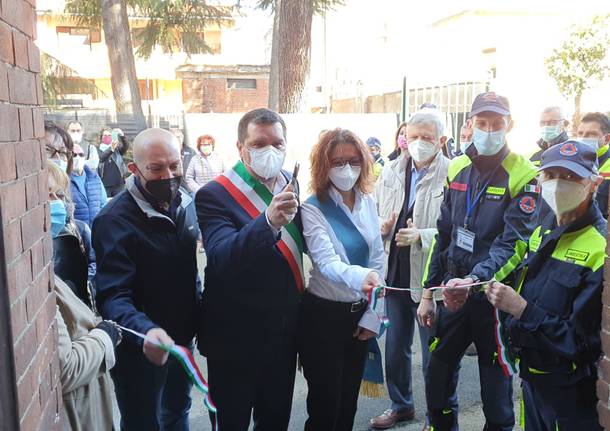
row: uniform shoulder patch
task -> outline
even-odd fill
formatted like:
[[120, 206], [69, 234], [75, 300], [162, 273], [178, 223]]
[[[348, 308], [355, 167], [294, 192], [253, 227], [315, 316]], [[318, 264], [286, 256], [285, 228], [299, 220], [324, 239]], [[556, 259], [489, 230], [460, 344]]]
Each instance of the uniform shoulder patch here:
[[531, 214], [535, 211], [536, 207], [536, 201], [533, 197], [529, 196], [524, 196], [522, 197], [521, 197], [518, 204], [521, 211], [526, 214]]

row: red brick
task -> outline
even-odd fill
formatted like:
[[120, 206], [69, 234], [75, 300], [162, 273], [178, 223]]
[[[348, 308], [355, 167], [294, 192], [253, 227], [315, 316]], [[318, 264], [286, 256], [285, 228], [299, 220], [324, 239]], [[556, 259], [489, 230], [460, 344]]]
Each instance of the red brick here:
[[38, 172], [41, 168], [39, 140], [29, 140], [16, 144], [15, 149], [17, 164], [17, 172], [18, 178], [23, 178], [33, 173]]
[[34, 137], [32, 110], [31, 108], [19, 108], [19, 119], [21, 140], [26, 140], [33, 139]]
[[36, 317], [35, 323], [36, 327], [37, 339], [44, 339], [47, 333], [49, 333], [49, 329], [55, 318], [56, 314], [56, 298], [54, 294], [47, 294], [45, 301], [42, 305], [40, 312]]
[[21, 430], [40, 430], [39, 426], [41, 419], [42, 412], [38, 395], [37, 393], [33, 398], [32, 401], [27, 410], [21, 417], [21, 422], [20, 426]]
[[12, 33], [9, 27], [8, 27], [2, 22], [0, 22], [0, 61], [12, 64], [14, 63], [14, 55], [13, 48]]
[[39, 105], [44, 105], [44, 96], [42, 88], [42, 83], [41, 76], [37, 73], [35, 78], [36, 92], [38, 104]]
[[[33, 116], [34, 134], [35, 138], [41, 138], [45, 136], [44, 125], [44, 117], [42, 108], [34, 108], [32, 111]], [[45, 156], [46, 159], [46, 153]], [[42, 148], [42, 143], [41, 146]]]
[[55, 399], [55, 395], [53, 391], [49, 391], [47, 403], [42, 412], [42, 416], [39, 428], [39, 430], [47, 430], [52, 431], [62, 429], [59, 426], [60, 418], [56, 410]]
[[7, 263], [13, 261], [17, 256], [21, 254], [22, 250], [21, 229], [20, 219], [17, 219], [10, 223], [4, 227], [4, 244], [5, 258]]
[[9, 101], [8, 75], [8, 69], [5, 64], [0, 62], [0, 101]]
[[17, 181], [12, 183], [0, 185], [0, 198], [2, 202], [11, 203], [7, 205], [2, 205], [3, 219], [4, 223], [8, 223], [25, 212], [26, 205], [25, 190], [25, 181]]
[[13, 106], [5, 104], [0, 104], [0, 125], [3, 125], [0, 128], [0, 142], [15, 141], [19, 141], [19, 124], [18, 109]]
[[23, 253], [14, 261], [8, 265], [8, 270], [9, 298], [11, 304], [24, 292], [32, 281], [31, 264], [31, 253]]
[[40, 72], [40, 51], [38, 47], [30, 40], [28, 40], [28, 54], [29, 70], [33, 72]]
[[29, 367], [25, 374], [19, 380], [17, 386], [19, 414], [22, 418], [28, 407], [31, 403], [36, 393], [37, 386], [34, 380], [34, 369]]
[[[50, 235], [45, 235], [43, 238], [43, 243], [44, 261], [47, 262], [51, 262], [53, 249], [52, 239]], [[48, 213], [46, 213], [47, 217], [48, 220]]]
[[17, 31], [13, 31], [13, 41], [14, 53], [15, 65], [20, 68], [25, 69], [29, 69], [28, 54], [27, 50], [28, 46], [28, 40], [24, 35]]
[[26, 183], [26, 208], [28, 211], [36, 207], [39, 203], [38, 175], [33, 175], [25, 179]]
[[39, 203], [45, 203], [48, 201], [49, 195], [48, 176], [48, 172], [46, 168], [46, 162], [42, 166], [43, 170], [39, 173], [37, 177], [38, 181], [38, 187]]
[[23, 250], [30, 248], [34, 243], [42, 238], [45, 233], [44, 229], [45, 227], [45, 209], [43, 205], [39, 205], [34, 209], [26, 213], [21, 219], [22, 241]]
[[24, 298], [20, 298], [12, 304], [10, 309], [11, 313], [11, 325], [13, 340], [15, 340], [19, 338], [25, 329], [27, 325], [27, 321], [26, 302]]
[[610, 361], [607, 356], [604, 356], [600, 362], [599, 361], [600, 377], [606, 381], [610, 381]]
[[34, 73], [16, 68], [8, 70], [8, 76], [10, 100], [12, 103], [33, 105], [37, 104], [37, 92], [33, 92], [32, 89], [38, 90], [40, 80]]
[[16, 179], [16, 168], [15, 149], [13, 143], [6, 143], [4, 144], [0, 144], [0, 182], [5, 182], [10, 181]]
[[[33, 285], [27, 290], [26, 303], [27, 319], [28, 323], [32, 323], [34, 319], [38, 317], [46, 299], [49, 295], [48, 287], [49, 283], [49, 277], [48, 272], [41, 273]], [[41, 316], [44, 318], [44, 314]]]
[[16, 374], [18, 378], [22, 376], [33, 359], [36, 352], [37, 341], [36, 338], [36, 330], [35, 325], [30, 325], [17, 341], [15, 342], [14, 351]]
[[38, 277], [44, 270], [48, 273], [49, 272], [45, 270], [47, 262], [45, 262], [44, 257], [44, 246], [43, 242], [42, 237], [30, 248], [32, 263], [32, 270], [34, 278]]
[[35, 20], [34, 10], [30, 4], [23, 0], [2, 0], [2, 15], [6, 23], [20, 30], [30, 37], [33, 36], [33, 31]]

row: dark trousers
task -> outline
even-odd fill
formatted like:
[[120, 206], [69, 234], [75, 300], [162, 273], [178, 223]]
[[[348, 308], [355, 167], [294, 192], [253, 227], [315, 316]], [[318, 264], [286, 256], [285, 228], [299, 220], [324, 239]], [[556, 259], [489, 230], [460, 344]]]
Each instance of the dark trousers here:
[[114, 382], [117, 401], [121, 415], [121, 431], [189, 431], [188, 417], [191, 406], [191, 394], [192, 385], [182, 366], [171, 355], [164, 366], [159, 367], [151, 363], [142, 353], [124, 350], [118, 352], [117, 362], [111, 373]]
[[534, 384], [522, 381], [523, 394], [522, 417], [524, 423], [520, 424], [524, 430], [530, 431], [592, 431], [603, 430], [599, 423], [596, 407], [597, 399], [595, 386], [596, 378], [588, 378], [573, 385], [567, 386]]
[[253, 417], [254, 431], [287, 431], [290, 418], [296, 368], [296, 335], [293, 330], [291, 334], [266, 334], [262, 337], [259, 350], [255, 352], [244, 352], [243, 356], [232, 358], [215, 358], [211, 354], [207, 359], [211, 399], [217, 407], [218, 428], [222, 431], [248, 431], [251, 417]]
[[494, 310], [482, 293], [470, 297], [460, 310], [452, 312], [443, 307], [439, 308], [436, 324], [432, 334], [430, 346], [431, 353], [426, 378], [426, 397], [430, 422], [435, 431], [447, 431], [452, 428], [455, 418], [451, 406], [450, 397], [455, 391], [455, 371], [467, 347], [474, 341], [478, 354], [479, 370], [483, 410], [486, 419], [485, 430], [494, 431], [505, 431], [512, 430], [514, 426], [514, 413], [512, 397], [512, 378], [505, 375], [498, 357], [499, 351], [494, 333], [496, 326]]
[[367, 342], [358, 340], [353, 335], [367, 306], [366, 301], [356, 305], [331, 301], [306, 293], [303, 297], [300, 316], [299, 343], [299, 353], [305, 378], [308, 385], [307, 406], [308, 418], [305, 425], [305, 431], [348, 431], [352, 430], [360, 386], [363, 374], [367, 346]]
[[[418, 303], [414, 302], [409, 293], [399, 292], [388, 292], [385, 298], [387, 316], [391, 324], [386, 332], [385, 353], [385, 367], [388, 391], [391, 401], [391, 409], [398, 411], [409, 411], [414, 410], [414, 406], [412, 390], [412, 347], [415, 329], [417, 327], [421, 344], [422, 366], [422, 371], [425, 378], [429, 361], [429, 344], [430, 330], [419, 325], [416, 319]], [[458, 406], [458, 399], [456, 391], [450, 395], [449, 402], [452, 409], [457, 416]], [[459, 372], [459, 364], [454, 373], [454, 384], [457, 388]], [[456, 416], [456, 424], [454, 429], [458, 429]]]

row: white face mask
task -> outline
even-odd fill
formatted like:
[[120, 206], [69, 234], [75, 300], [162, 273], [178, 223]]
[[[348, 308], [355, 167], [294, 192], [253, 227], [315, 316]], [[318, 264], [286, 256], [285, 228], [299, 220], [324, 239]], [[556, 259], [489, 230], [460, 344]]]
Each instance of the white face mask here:
[[588, 193], [587, 187], [581, 183], [562, 179], [553, 179], [541, 182], [541, 193], [543, 198], [551, 208], [555, 214], [560, 215], [573, 210], [579, 206], [586, 198]]
[[67, 171], [67, 161], [62, 160], [62, 159], [55, 158], [51, 160], [53, 162], [58, 166], [59, 166], [62, 171], [65, 172]]
[[472, 143], [475, 147], [479, 155], [490, 156], [497, 154], [504, 145], [505, 141], [506, 130], [503, 129], [495, 132], [487, 132], [475, 127], [473, 130]]
[[80, 174], [81, 173], [83, 172], [85, 164], [85, 157], [75, 156], [73, 159], [73, 169]]
[[409, 143], [407, 148], [409, 153], [415, 162], [419, 163], [427, 161], [432, 158], [437, 154], [439, 149], [436, 145], [426, 141], [418, 139]]
[[250, 162], [249, 166], [256, 174], [264, 179], [268, 179], [276, 177], [279, 173], [283, 165], [285, 157], [285, 151], [279, 150], [272, 145], [268, 145], [262, 148], [252, 148], [248, 149], [250, 156]]
[[70, 133], [70, 135], [72, 139], [75, 144], [80, 144], [82, 141], [83, 133], [81, 132], [72, 132], [74, 133]]
[[344, 191], [348, 191], [352, 189], [356, 183], [360, 175], [361, 171], [361, 166], [352, 166], [348, 163], [341, 167], [335, 167], [331, 168], [329, 175], [331, 181], [338, 190]]

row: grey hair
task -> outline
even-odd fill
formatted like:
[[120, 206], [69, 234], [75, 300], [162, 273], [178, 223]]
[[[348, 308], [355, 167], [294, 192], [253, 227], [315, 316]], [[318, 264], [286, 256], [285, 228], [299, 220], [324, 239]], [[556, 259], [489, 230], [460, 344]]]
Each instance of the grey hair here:
[[561, 120], [565, 120], [565, 117], [563, 109], [559, 106], [548, 106], [544, 108], [542, 112], [543, 114], [546, 113], [557, 112], [559, 115]]
[[431, 124], [435, 126], [437, 139], [444, 135], [444, 123], [442, 119], [441, 114], [437, 109], [429, 108], [423, 108], [412, 115], [407, 122], [407, 125]]

